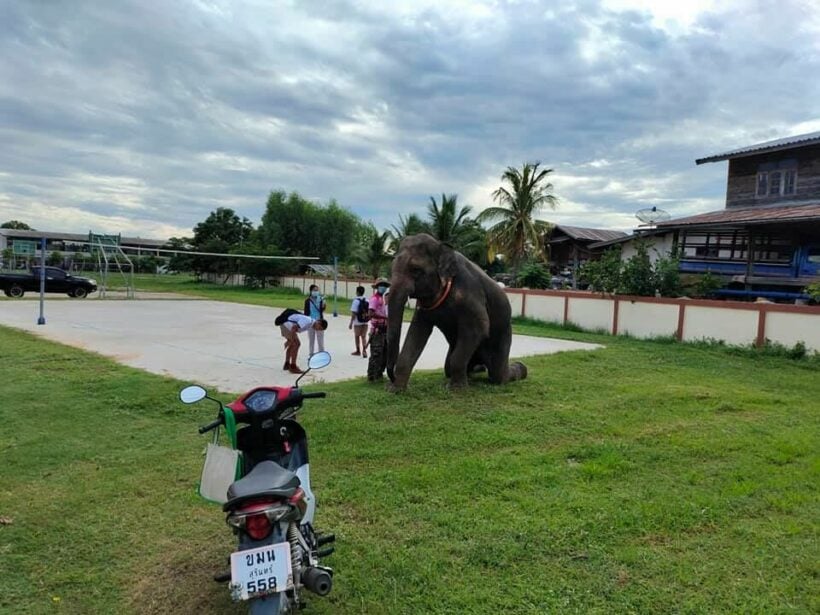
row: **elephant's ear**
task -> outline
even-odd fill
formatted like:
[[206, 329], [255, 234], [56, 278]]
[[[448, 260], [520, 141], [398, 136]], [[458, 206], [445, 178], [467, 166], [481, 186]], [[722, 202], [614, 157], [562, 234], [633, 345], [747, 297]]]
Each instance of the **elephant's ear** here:
[[441, 244], [438, 262], [438, 269], [439, 275], [442, 280], [447, 280], [456, 277], [458, 264], [456, 251], [450, 246], [445, 244]]

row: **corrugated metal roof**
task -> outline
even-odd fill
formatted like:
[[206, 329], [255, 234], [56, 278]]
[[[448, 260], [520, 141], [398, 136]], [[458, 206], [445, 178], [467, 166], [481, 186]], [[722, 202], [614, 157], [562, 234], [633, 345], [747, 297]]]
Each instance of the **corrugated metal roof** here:
[[742, 208], [730, 208], [663, 222], [655, 225], [659, 228], [672, 228], [699, 225], [744, 224], [761, 224], [773, 222], [820, 221], [820, 203], [809, 203], [800, 205], [782, 206], [762, 206]]
[[579, 240], [600, 241], [606, 241], [623, 237], [628, 234], [621, 231], [618, 231], [561, 225], [556, 225], [553, 229], [559, 230], [573, 239]]
[[327, 264], [312, 264], [308, 267], [321, 276], [330, 277], [334, 276], [335, 269], [333, 265]]
[[734, 158], [754, 155], [770, 151], [775, 151], [815, 144], [820, 144], [820, 131], [811, 133], [778, 139], [749, 146], [723, 153], [702, 158], [696, 160], [697, 165], [705, 163], [726, 160]]
[[622, 237], [617, 238], [606, 241], [602, 241], [590, 244], [587, 247], [591, 250], [597, 250], [615, 245], [641, 237], [650, 237], [659, 234], [669, 233], [668, 230], [660, 232], [656, 230], [644, 230], [639, 232], [631, 234], [626, 234]]
[[[33, 231], [13, 229], [0, 229], [0, 234], [7, 236], [37, 240], [45, 237], [46, 239], [76, 242], [88, 242], [89, 235], [85, 234], [39, 231]], [[167, 244], [167, 240], [162, 240], [148, 239], [136, 237], [121, 237], [121, 245], [128, 246], [144, 246], [161, 247]]]

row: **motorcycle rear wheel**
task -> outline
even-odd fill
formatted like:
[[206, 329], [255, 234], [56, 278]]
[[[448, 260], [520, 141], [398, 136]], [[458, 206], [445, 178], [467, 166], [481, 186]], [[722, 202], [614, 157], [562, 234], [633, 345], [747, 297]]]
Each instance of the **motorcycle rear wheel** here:
[[[292, 612], [288, 598], [285, 593], [277, 593], [262, 599], [257, 599], [251, 600], [248, 604], [248, 611], [249, 615], [284, 615]], [[275, 544], [287, 540], [277, 523], [271, 535], [269, 544]], [[253, 545], [246, 545], [245, 548], [253, 548], [257, 543]], [[244, 546], [240, 541], [240, 550]]]

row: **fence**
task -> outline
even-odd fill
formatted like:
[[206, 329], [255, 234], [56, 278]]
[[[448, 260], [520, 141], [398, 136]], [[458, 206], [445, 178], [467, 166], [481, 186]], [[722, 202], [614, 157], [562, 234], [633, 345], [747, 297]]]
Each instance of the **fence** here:
[[[693, 341], [705, 339], [721, 340], [732, 345], [764, 344], [768, 340], [790, 347], [801, 341], [807, 349], [820, 352], [820, 307], [766, 303], [601, 295], [585, 292], [518, 289], [505, 289], [511, 305], [513, 315], [562, 324], [573, 324], [589, 330], [602, 330], [613, 335], [625, 334], [640, 338], [672, 336], [681, 341]], [[333, 280], [290, 277], [281, 278], [282, 286], [302, 289], [305, 294], [310, 284], [317, 284], [324, 295], [333, 295]], [[371, 280], [366, 281], [338, 280], [338, 297], [353, 298], [358, 285], [365, 286], [369, 295]]]

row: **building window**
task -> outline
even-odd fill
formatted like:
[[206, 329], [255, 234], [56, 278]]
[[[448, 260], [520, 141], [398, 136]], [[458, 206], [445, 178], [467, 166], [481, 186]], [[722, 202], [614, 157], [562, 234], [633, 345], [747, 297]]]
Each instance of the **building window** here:
[[[685, 232], [682, 239], [683, 252], [682, 257], [687, 260], [706, 261], [747, 261], [749, 245], [748, 233], [742, 230], [716, 232]], [[776, 264], [785, 264], [790, 262], [794, 253], [794, 247], [788, 236], [768, 235], [755, 235], [753, 249], [753, 261]]]
[[764, 197], [787, 196], [796, 194], [797, 174], [797, 165], [796, 160], [782, 160], [784, 161], [766, 163], [759, 165], [757, 174], [756, 197], [760, 198]]

